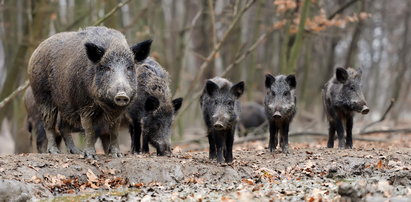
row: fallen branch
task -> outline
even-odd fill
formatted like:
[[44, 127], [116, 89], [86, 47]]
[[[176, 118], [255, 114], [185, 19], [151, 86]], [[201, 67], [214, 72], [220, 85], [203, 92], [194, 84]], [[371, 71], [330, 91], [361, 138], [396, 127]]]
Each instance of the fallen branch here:
[[362, 129], [360, 130], [360, 134], [364, 134], [365, 130], [370, 127], [380, 122], [384, 121], [387, 115], [392, 108], [395, 103], [395, 99], [391, 99], [390, 105], [388, 107], [384, 113], [379, 120], [378, 120], [374, 122], [372, 122], [368, 124]]
[[395, 129], [381, 130], [377, 130], [367, 131], [359, 134], [362, 135], [369, 135], [381, 133], [410, 133], [411, 135], [411, 128], [404, 128], [402, 129]]

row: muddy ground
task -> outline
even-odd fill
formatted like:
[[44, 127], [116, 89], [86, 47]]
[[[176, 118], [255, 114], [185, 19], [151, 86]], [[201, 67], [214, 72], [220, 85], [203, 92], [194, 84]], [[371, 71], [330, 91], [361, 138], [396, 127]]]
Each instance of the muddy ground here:
[[392, 143], [354, 142], [355, 149], [346, 150], [324, 148], [325, 140], [323, 139], [309, 143], [291, 143], [292, 153], [287, 155], [278, 150], [273, 153], [268, 152], [265, 141], [257, 141], [235, 146], [234, 163], [221, 165], [209, 160], [207, 151], [189, 152], [177, 146], [171, 157], [158, 157], [153, 153], [149, 155], [127, 155], [123, 158], [115, 159], [100, 155], [98, 160], [87, 160], [78, 155], [61, 154], [57, 155], [42, 154], [0, 155], [0, 195], [3, 201], [32, 199], [65, 200], [69, 201], [86, 200], [94, 201], [113, 200], [133, 201], [138, 200], [156, 200], [160, 201], [181, 200], [195, 201], [204, 200], [240, 200], [247, 201], [254, 200], [263, 201], [274, 200], [313, 201], [349, 198], [354, 200], [381, 201], [388, 199], [395, 201], [411, 201], [411, 151], [408, 138]]

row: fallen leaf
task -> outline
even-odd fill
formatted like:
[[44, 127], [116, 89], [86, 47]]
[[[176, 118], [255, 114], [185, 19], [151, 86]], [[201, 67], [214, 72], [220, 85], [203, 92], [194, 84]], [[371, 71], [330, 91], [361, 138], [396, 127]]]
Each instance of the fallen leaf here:
[[92, 169], [88, 169], [87, 173], [86, 174], [87, 176], [89, 181], [92, 182], [98, 182], [98, 177], [90, 170]]

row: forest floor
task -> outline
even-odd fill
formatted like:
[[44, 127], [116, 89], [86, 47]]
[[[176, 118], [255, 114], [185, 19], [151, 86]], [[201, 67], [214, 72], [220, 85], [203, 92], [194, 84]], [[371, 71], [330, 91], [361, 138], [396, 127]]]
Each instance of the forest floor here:
[[267, 201], [272, 200], [313, 201], [336, 200], [349, 197], [353, 200], [380, 201], [388, 199], [392, 201], [411, 201], [411, 161], [410, 136], [405, 135], [390, 142], [372, 142], [354, 141], [354, 149], [328, 149], [324, 138], [308, 143], [296, 143], [290, 142], [291, 154], [284, 154], [279, 150], [272, 153], [268, 152], [265, 141], [257, 141], [236, 145], [234, 152], [234, 163], [218, 165], [215, 161], [209, 160], [207, 151], [185, 151], [179, 146], [175, 148], [172, 157], [157, 157], [154, 153], [143, 155], [127, 155], [122, 158], [114, 159], [101, 154], [98, 160], [83, 159], [80, 155], [61, 154], [57, 155], [42, 154], [0, 155], [0, 195], [4, 201], [19, 199], [42, 199], [60, 201], [76, 201], [80, 200], [97, 201], [111, 200], [118, 201], [152, 200], [159, 201], [183, 200], [191, 201], [214, 200]]

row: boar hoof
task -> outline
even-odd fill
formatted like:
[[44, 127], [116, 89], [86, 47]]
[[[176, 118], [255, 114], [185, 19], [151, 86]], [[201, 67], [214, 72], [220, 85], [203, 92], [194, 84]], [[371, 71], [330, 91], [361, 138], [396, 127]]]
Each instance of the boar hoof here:
[[282, 152], [285, 154], [290, 154], [290, 152], [288, 148], [289, 147], [284, 147], [286, 148], [282, 148]]
[[217, 157], [215, 153], [211, 152], [209, 154], [209, 159], [216, 159]]
[[85, 149], [84, 154], [84, 158], [89, 159], [97, 159], [97, 157], [96, 152], [94, 148], [90, 148], [92, 149]]
[[328, 148], [333, 148], [334, 147], [334, 143], [332, 142], [328, 142], [327, 147]]
[[120, 149], [116, 147], [112, 147], [111, 149], [110, 147], [109, 154], [110, 155], [114, 158], [118, 158], [123, 157], [123, 154], [118, 150]]
[[47, 149], [48, 153], [53, 154], [59, 154], [60, 152], [60, 150], [56, 147], [51, 147]]
[[82, 154], [82, 151], [77, 148], [78, 147], [75, 147], [68, 149], [68, 153], [73, 154]]
[[345, 149], [352, 149], [352, 145], [346, 144], [345, 147]]

